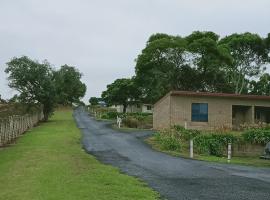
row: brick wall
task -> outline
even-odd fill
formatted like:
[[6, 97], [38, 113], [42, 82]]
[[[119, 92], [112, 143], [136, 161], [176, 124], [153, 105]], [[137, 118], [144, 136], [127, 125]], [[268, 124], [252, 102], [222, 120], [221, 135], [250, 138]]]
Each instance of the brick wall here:
[[[187, 123], [188, 128], [197, 129], [206, 129], [210, 130], [217, 129], [228, 129], [232, 128], [232, 105], [241, 105], [250, 106], [253, 108], [249, 112], [250, 116], [254, 116], [254, 105], [261, 106], [270, 107], [270, 102], [262, 100], [250, 100], [220, 97], [218, 97], [180, 96], [175, 95], [175, 96], [166, 95], [166, 96], [156, 103], [154, 107], [154, 123], [154, 129], [158, 129], [167, 128], [173, 125], [179, 125], [183, 126]], [[208, 122], [191, 122], [191, 107], [192, 103], [208, 103]], [[254, 119], [249, 119], [249, 121], [251, 124]]]

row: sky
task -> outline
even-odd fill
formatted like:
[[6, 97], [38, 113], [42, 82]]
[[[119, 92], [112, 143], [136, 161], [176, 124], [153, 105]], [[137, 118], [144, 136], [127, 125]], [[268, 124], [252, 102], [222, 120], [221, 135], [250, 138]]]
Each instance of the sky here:
[[87, 102], [91, 96], [100, 96], [102, 91], [117, 78], [125, 78], [134, 76], [135, 59], [144, 47], [149, 37], [155, 33], [164, 33], [184, 36], [198, 30], [203, 31], [213, 31], [222, 36], [234, 33], [252, 32], [257, 33], [264, 37], [270, 32], [270, 0], [132, 0], [56, 0], [0, 0], [0, 95], [5, 99], [13, 96], [16, 92], [8, 87], [7, 75], [4, 71], [7, 62], [14, 57], [19, 57], [25, 55], [35, 60], [42, 61], [47, 59], [56, 69], [65, 64], [75, 66], [83, 75], [82, 81], [87, 85], [87, 91], [83, 100]]

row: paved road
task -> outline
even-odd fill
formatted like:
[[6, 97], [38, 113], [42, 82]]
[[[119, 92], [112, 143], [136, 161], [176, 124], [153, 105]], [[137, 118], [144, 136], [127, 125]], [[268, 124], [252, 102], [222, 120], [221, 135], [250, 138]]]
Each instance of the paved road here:
[[196, 200], [225, 199], [236, 200], [240, 199], [251, 200], [270, 200], [270, 169], [265, 169], [249, 167], [244, 167], [232, 165], [215, 164], [199, 161], [173, 157], [153, 150], [143, 142], [143, 138], [152, 133], [150, 132], [137, 132], [128, 134], [111, 129], [109, 123], [105, 122], [99, 122], [90, 117], [81, 107], [74, 112], [74, 116], [78, 126], [81, 130], [82, 134], [82, 142], [83, 146], [87, 152], [96, 156], [101, 162], [115, 166], [121, 169], [124, 173], [141, 178], [151, 187], [160, 193], [163, 198], [170, 199], [189, 199]]

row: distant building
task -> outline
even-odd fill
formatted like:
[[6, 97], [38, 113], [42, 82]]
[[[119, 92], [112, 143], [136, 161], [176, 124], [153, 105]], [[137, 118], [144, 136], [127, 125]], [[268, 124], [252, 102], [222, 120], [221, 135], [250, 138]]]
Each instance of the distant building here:
[[260, 122], [270, 123], [270, 96], [243, 95], [219, 93], [217, 93], [175, 91], [171, 91], [157, 102], [154, 106], [153, 117], [153, 125], [154, 129], [158, 129], [167, 128], [173, 125], [180, 125], [192, 129], [204, 129], [208, 130], [225, 128], [232, 129], [238, 129], [243, 124], [252, 124]]
[[[128, 105], [126, 111], [128, 113], [134, 113], [138, 112], [147, 113], [153, 113], [153, 106], [150, 104], [139, 104], [135, 105]], [[111, 106], [111, 108], [114, 108], [118, 111], [116, 112], [122, 113], [123, 111], [123, 107], [124, 109], [123, 105], [114, 105], [116, 106]]]

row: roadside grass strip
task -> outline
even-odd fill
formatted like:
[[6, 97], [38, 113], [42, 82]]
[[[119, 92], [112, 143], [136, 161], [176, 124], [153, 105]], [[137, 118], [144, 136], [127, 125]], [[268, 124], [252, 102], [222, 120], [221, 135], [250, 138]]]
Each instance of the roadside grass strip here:
[[5, 148], [0, 149], [0, 200], [7, 200], [76, 200], [74, 199], [82, 200], [86, 199], [99, 200], [110, 200], [115, 199], [120, 200], [141, 199], [150, 200], [159, 198], [158, 194], [136, 178], [120, 173], [118, 169], [100, 163], [92, 156], [84, 152], [81, 147], [80, 140], [80, 131], [76, 126], [72, 116], [72, 111], [63, 110], [56, 112], [49, 122], [43, 123], [27, 132], [18, 139], [15, 144]]

